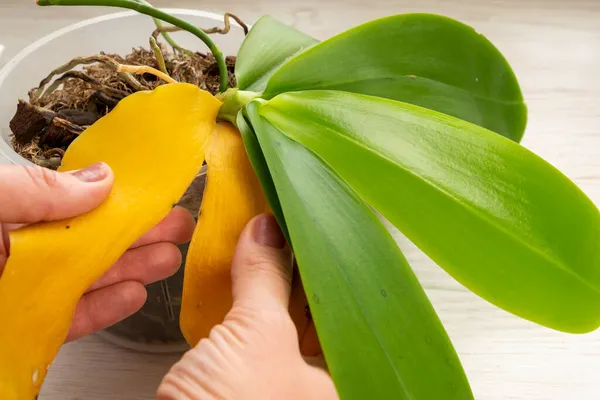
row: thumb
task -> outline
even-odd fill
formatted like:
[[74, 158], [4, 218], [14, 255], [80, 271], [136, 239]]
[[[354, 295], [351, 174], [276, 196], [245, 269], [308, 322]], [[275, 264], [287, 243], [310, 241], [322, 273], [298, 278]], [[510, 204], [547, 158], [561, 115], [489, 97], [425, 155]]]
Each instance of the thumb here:
[[106, 163], [96, 163], [84, 169], [62, 173], [35, 166], [0, 166], [0, 221], [7, 223], [31, 223], [56, 220], [72, 217], [85, 213], [98, 206], [110, 193], [114, 179], [112, 171]]
[[287, 311], [291, 291], [292, 269], [292, 258], [282, 233], [273, 215], [262, 214], [250, 221], [242, 233], [240, 237], [232, 265], [232, 290], [234, 306], [241, 306], [258, 310], [270, 309], [275, 310], [283, 309]]

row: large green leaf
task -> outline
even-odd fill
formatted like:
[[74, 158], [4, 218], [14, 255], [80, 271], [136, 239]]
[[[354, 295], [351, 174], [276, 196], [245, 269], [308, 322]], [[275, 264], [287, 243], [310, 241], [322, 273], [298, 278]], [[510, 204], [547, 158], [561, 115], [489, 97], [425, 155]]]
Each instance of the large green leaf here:
[[264, 96], [268, 98], [284, 92], [314, 89], [332, 89], [372, 95], [406, 102], [445, 113], [487, 128], [517, 141], [521, 140], [526, 124], [526, 109], [516, 77], [501, 53], [484, 37], [466, 25], [445, 17], [427, 14], [404, 14], [376, 20], [354, 28], [310, 48], [292, 58], [278, 69], [269, 80]]
[[373, 212], [346, 184], [311, 152], [281, 134], [257, 114], [257, 102], [249, 104], [249, 116], [270, 169], [283, 209], [303, 282], [329, 369], [342, 400], [357, 399], [463, 400], [472, 398], [469, 386], [457, 356], [440, 322], [419, 283], [394, 241]]
[[263, 16], [255, 23], [242, 44], [236, 61], [235, 72], [239, 89], [260, 92], [264, 89], [269, 78], [276, 69], [291, 56], [318, 42], [311, 37], [268, 16]]
[[289, 235], [286, 224], [276, 190], [265, 159], [256, 136], [247, 120], [242, 110], [237, 115], [236, 124], [241, 134], [245, 148], [252, 166], [259, 180], [266, 198], [272, 211], [289, 244], [290, 242]]
[[600, 320], [600, 215], [596, 207], [574, 183], [545, 161], [518, 144], [475, 125], [429, 110], [404, 103], [350, 93], [327, 91], [312, 91], [279, 95], [260, 108], [260, 114], [284, 134], [312, 150], [328, 163], [362, 198], [379, 211], [437, 263], [472, 291], [502, 308], [522, 317], [561, 331], [587, 332], [599, 327]]

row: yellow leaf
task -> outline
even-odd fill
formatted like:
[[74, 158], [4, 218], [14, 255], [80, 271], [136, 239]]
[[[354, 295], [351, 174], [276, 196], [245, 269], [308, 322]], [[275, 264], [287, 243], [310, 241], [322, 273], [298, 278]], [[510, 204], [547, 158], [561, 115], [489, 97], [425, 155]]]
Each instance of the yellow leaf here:
[[180, 324], [183, 333], [189, 344], [193, 346], [201, 339], [207, 337], [212, 327], [222, 322], [232, 304], [230, 269], [238, 239], [245, 226], [254, 216], [269, 211], [266, 199], [246, 153], [239, 131], [230, 123], [218, 123], [206, 154], [207, 170], [207, 182], [201, 206], [201, 211], [195, 233], [189, 248], [186, 262]]
[[84, 215], [63, 221], [33, 225], [11, 233], [11, 254], [0, 280], [0, 400], [33, 399], [38, 392], [48, 368], [66, 337], [77, 302], [86, 289], [116, 261], [134, 241], [167, 215], [200, 170], [206, 145], [213, 129], [220, 102], [208, 93], [188, 84], [171, 84], [162, 86], [151, 92], [138, 92], [122, 100], [112, 112], [98, 121], [73, 142], [64, 156], [62, 171], [77, 170], [99, 161], [107, 162], [115, 173], [115, 185], [108, 199], [96, 209]]

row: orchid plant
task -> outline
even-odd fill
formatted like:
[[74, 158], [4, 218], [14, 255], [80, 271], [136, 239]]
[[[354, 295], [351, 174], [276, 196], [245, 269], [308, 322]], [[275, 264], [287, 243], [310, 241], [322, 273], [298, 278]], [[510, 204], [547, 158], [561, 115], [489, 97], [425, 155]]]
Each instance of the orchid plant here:
[[[294, 253], [328, 368], [341, 399], [467, 399], [474, 398], [457, 354], [417, 278], [377, 213], [382, 215], [450, 275], [474, 293], [510, 313], [555, 330], [573, 333], [589, 332], [600, 326], [600, 215], [594, 204], [574, 183], [547, 162], [519, 144], [525, 130], [527, 111], [515, 74], [501, 53], [484, 37], [462, 23], [441, 16], [425, 14], [396, 15], [368, 22], [321, 42], [268, 16], [258, 20], [242, 43], [235, 67], [238, 88], [228, 89], [224, 57], [204, 31], [138, 0], [38, 0], [38, 5], [99, 5], [129, 8], [189, 31], [206, 43], [219, 64], [222, 92], [215, 97], [189, 84], [172, 83], [128, 96], [109, 114], [80, 135], [66, 152], [61, 170], [78, 169], [96, 161], [105, 161], [114, 169], [116, 184], [110, 197], [100, 208], [73, 220], [34, 225], [12, 232], [12, 254], [0, 282], [0, 397], [8, 399], [32, 398], [38, 392], [46, 371], [67, 332], [73, 308], [82, 292], [115, 261], [139, 235], [165, 216], [206, 160], [208, 181], [198, 225], [187, 257], [181, 327], [191, 346], [205, 336], [231, 306], [228, 272], [237, 237], [250, 217], [268, 210], [274, 213]], [[148, 154], [161, 153], [162, 164], [147, 166]], [[134, 152], [128, 150], [134, 143], [145, 143]]]

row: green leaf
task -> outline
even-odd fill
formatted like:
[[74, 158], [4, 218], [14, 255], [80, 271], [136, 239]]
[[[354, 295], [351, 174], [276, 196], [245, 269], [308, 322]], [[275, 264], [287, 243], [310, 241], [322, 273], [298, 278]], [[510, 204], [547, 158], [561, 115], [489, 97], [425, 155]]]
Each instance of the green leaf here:
[[334, 173], [310, 151], [284, 136], [258, 115], [258, 102], [251, 102], [248, 112], [275, 183], [289, 229], [303, 283], [327, 363], [340, 397], [345, 400], [356, 399], [464, 400], [473, 398], [469, 386], [457, 356], [439, 320], [414, 274], [389, 233], [368, 206]]
[[239, 89], [259, 92], [263, 91], [270, 76], [278, 67], [290, 57], [308, 47], [319, 42], [311, 37], [268, 16], [263, 16], [255, 23], [243, 42], [236, 59], [235, 73]]
[[273, 213], [284, 235], [289, 243], [291, 243], [287, 227], [285, 220], [273, 181], [259, 143], [252, 128], [247, 121], [242, 111], [240, 111], [237, 116], [236, 124], [241, 134], [245, 148], [252, 166], [258, 178], [266, 198]]
[[333, 91], [312, 91], [280, 95], [261, 107], [260, 114], [287, 136], [309, 148], [328, 163], [363, 199], [380, 212], [438, 264], [469, 289], [496, 305], [519, 316], [558, 330], [578, 333], [591, 331], [600, 326], [600, 215], [596, 207], [574, 183], [545, 161], [518, 144], [475, 125], [426, 109], [403, 103], [373, 97]]
[[406, 102], [448, 114], [484, 127], [517, 141], [521, 139], [525, 128], [527, 113], [516, 77], [501, 53], [485, 38], [466, 25], [445, 17], [427, 14], [404, 14], [376, 20], [354, 28], [312, 47], [291, 59], [270, 77], [264, 98], [269, 98], [284, 92], [314, 89], [331, 89], [371, 95]]

